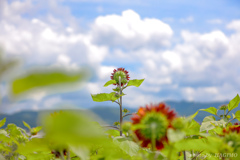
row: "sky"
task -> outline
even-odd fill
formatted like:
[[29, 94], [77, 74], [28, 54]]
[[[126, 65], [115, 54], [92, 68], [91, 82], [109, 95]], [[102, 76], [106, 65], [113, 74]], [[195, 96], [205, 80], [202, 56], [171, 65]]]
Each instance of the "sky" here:
[[34, 67], [49, 66], [59, 66], [73, 70], [79, 67], [88, 66], [92, 71], [92, 77], [81, 89], [66, 93], [48, 95], [44, 92], [33, 93], [31, 98], [15, 102], [10, 101], [7, 82], [2, 82], [0, 87], [3, 100], [3, 112], [14, 112], [22, 110], [29, 110], [50, 109], [60, 105], [76, 106], [82, 108], [88, 108], [96, 106], [115, 105], [110, 102], [93, 102], [90, 94], [109, 93], [113, 87], [102, 87], [108, 81], [114, 68], [123, 67], [128, 70], [131, 79], [146, 79], [139, 88], [133, 87], [126, 88], [123, 104], [128, 107], [136, 108], [151, 103], [156, 103], [167, 100], [209, 102], [230, 100], [239, 93], [240, 83], [240, 2], [236, 0], [204, 0], [200, 1], [184, 0], [150, 0], [146, 1], [142, 0], [56, 0], [0, 0], [0, 46], [3, 50], [7, 58], [17, 58], [22, 61], [22, 65], [19, 69], [19, 73]]

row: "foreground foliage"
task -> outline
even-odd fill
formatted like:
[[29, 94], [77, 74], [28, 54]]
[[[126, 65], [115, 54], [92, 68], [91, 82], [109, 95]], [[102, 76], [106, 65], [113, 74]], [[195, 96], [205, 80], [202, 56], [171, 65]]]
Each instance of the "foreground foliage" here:
[[[23, 159], [61, 159], [74, 160], [81, 159], [98, 160], [107, 159], [111, 160], [115, 159], [138, 160], [154, 159], [158, 160], [165, 159], [173, 160], [180, 159], [196, 159], [227, 159], [235, 160], [239, 159], [240, 151], [240, 124], [231, 122], [235, 119], [240, 120], [239, 110], [231, 116], [227, 115], [239, 104], [240, 100], [238, 94], [229, 104], [218, 108], [211, 107], [200, 111], [204, 111], [213, 114], [205, 117], [200, 126], [194, 119], [198, 112], [188, 117], [175, 117], [175, 114], [171, 111], [162, 103], [158, 105], [154, 106], [141, 107], [136, 114], [132, 117], [133, 121], [123, 123], [123, 132], [124, 136], [119, 136], [119, 130], [104, 130], [97, 122], [93, 122], [87, 117], [80, 112], [62, 111], [53, 113], [49, 115], [43, 115], [41, 123], [42, 127], [31, 128], [26, 122], [22, 122], [29, 130], [25, 131], [24, 129], [20, 128], [13, 124], [8, 124], [6, 128], [0, 130], [0, 158], [8, 160]], [[0, 120], [0, 127], [5, 124], [6, 119]], [[38, 137], [39, 131], [45, 134], [41, 137]], [[156, 144], [160, 142], [160, 147]], [[167, 118], [172, 121], [166, 121]], [[223, 114], [219, 113], [223, 110]], [[144, 143], [146, 141], [149, 143]]]
[[[125, 94], [122, 91], [129, 86], [134, 86], [139, 87], [145, 79], [137, 80], [138, 79], [131, 80], [127, 71], [123, 68], [119, 68], [113, 72], [110, 80], [103, 86], [116, 85], [112, 93], [101, 93], [96, 95], [92, 95], [93, 100], [99, 102], [106, 101], [110, 101], [118, 103], [120, 107], [120, 122], [115, 123], [117, 129], [106, 129], [85, 115], [80, 112], [66, 111], [55, 112], [50, 114], [42, 115], [40, 119], [41, 126], [33, 128], [25, 122], [23, 123], [27, 130], [19, 127], [14, 124], [9, 124], [3, 129], [6, 122], [5, 118], [0, 121], [0, 160], [52, 160], [56, 159], [67, 160], [165, 160], [200, 160], [204, 159], [211, 160], [215, 160], [219, 159], [226, 160], [240, 160], [240, 127], [239, 123], [233, 123], [234, 120], [240, 120], [240, 110], [232, 113], [232, 110], [238, 107], [240, 100], [239, 94], [235, 97], [226, 105], [220, 106], [219, 108], [211, 107], [199, 110], [194, 114], [188, 117], [177, 117], [176, 113], [163, 103], [146, 105], [146, 107], [140, 107], [137, 113], [131, 114], [125, 109], [122, 110], [122, 98]], [[53, 70], [46, 73], [42, 72], [35, 73], [31, 72], [14, 80], [11, 87], [13, 96], [20, 96], [32, 90], [36, 91], [40, 88], [47, 88], [53, 85], [59, 85], [76, 82], [83, 79], [85, 72], [76, 72], [73, 74], [62, 72], [58, 70]], [[200, 124], [194, 120], [199, 111], [209, 112], [209, 116], [206, 116]], [[131, 115], [132, 122], [121, 122], [126, 115]]]

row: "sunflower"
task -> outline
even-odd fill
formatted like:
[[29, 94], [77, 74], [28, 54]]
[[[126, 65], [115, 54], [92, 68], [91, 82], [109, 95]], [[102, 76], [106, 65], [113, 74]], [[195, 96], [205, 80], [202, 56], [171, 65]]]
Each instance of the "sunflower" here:
[[225, 135], [231, 133], [235, 133], [240, 134], [240, 125], [238, 123], [234, 123], [234, 125], [228, 127], [223, 129], [223, 134]]
[[139, 108], [137, 113], [133, 115], [132, 120], [132, 124], [134, 131], [135, 134], [140, 142], [142, 147], [149, 147], [150, 143], [152, 146], [152, 148], [156, 148], [156, 149], [160, 150], [164, 148], [164, 142], [168, 142], [167, 133], [168, 128], [173, 128], [172, 123], [172, 122], [176, 117], [176, 113], [172, 110], [170, 110], [164, 103], [160, 103], [156, 105], [147, 105], [145, 108], [141, 107]]
[[121, 78], [121, 86], [125, 85], [128, 81], [130, 77], [129, 76], [128, 71], [123, 68], [117, 68], [117, 70], [115, 69], [114, 68], [113, 73], [110, 74], [112, 74], [111, 79], [116, 81], [117, 82], [113, 85], [119, 85], [119, 75]]
[[[222, 136], [225, 143], [226, 144], [231, 147], [232, 147], [233, 150], [228, 151], [232, 153], [236, 153], [238, 152], [239, 154], [240, 148], [240, 125], [238, 123], [234, 123], [234, 125], [230, 126], [227, 127], [222, 130], [222, 134], [220, 134], [221, 138]], [[222, 152], [225, 153], [227, 152], [223, 150]]]

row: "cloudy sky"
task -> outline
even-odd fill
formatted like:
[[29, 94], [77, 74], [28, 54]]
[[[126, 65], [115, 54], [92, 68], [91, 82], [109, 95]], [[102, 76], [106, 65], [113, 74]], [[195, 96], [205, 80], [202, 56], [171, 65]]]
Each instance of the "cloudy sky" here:
[[71, 104], [84, 108], [100, 105], [115, 105], [110, 102], [104, 103], [92, 102], [90, 93], [111, 92], [111, 87], [103, 88], [104, 83], [108, 81], [114, 68], [123, 67], [128, 70], [132, 79], [146, 78], [140, 88], [128, 87], [125, 92], [124, 105], [130, 107], [137, 107], [152, 102], [158, 102], [166, 100], [181, 100], [207, 102], [212, 101], [222, 101], [231, 99], [240, 91], [240, 2], [236, 0], [204, 0], [200, 1], [184, 0], [170, 0], [166, 1], [160, 0], [83, 0], [0, 0], [0, 45], [7, 57], [17, 57], [23, 61], [22, 70], [38, 66], [60, 66], [72, 69], [83, 66], [87, 66], [93, 69], [93, 77], [81, 90], [68, 93], [45, 96], [45, 93], [37, 93], [33, 95], [34, 99], [11, 103], [7, 98], [7, 86], [2, 82], [1, 88], [6, 112], [17, 111], [25, 109], [44, 109], [51, 108], [60, 104]]

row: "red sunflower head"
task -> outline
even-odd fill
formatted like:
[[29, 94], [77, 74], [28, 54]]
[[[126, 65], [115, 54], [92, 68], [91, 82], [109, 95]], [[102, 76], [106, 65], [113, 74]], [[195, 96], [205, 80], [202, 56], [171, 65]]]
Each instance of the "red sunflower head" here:
[[128, 81], [130, 77], [129, 76], [128, 71], [123, 68], [120, 68], [116, 69], [118, 70], [114, 69], [112, 74], [111, 79], [116, 81], [117, 83], [113, 85], [119, 85], [119, 75], [121, 78], [121, 86], [125, 85]]
[[234, 123], [234, 125], [228, 127], [223, 129], [223, 135], [225, 135], [231, 133], [235, 133], [240, 134], [240, 125], [238, 123]]
[[[135, 125], [135, 128], [134, 133], [135, 133], [139, 141], [141, 141], [141, 146], [144, 147], [149, 147], [150, 143], [152, 146], [154, 143], [156, 149], [160, 150], [164, 148], [164, 142], [168, 142], [167, 133], [167, 129], [169, 128], [173, 128], [172, 126], [172, 122], [176, 117], [176, 113], [172, 110], [171, 110], [163, 103], [158, 103], [160, 104], [147, 106], [145, 108], [141, 107], [139, 109], [137, 113], [130, 119], [132, 119], [133, 129]], [[155, 140], [153, 144], [152, 145], [153, 135]]]

